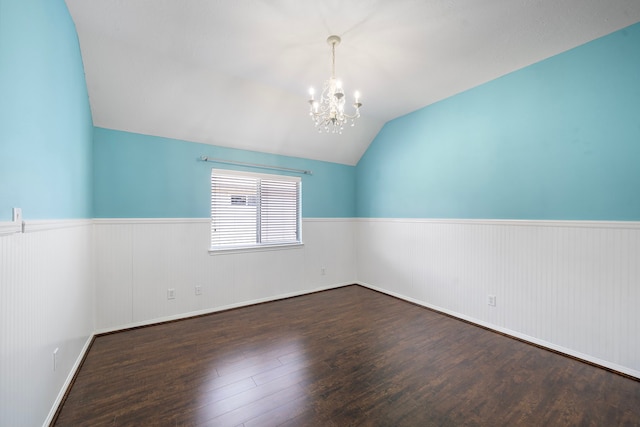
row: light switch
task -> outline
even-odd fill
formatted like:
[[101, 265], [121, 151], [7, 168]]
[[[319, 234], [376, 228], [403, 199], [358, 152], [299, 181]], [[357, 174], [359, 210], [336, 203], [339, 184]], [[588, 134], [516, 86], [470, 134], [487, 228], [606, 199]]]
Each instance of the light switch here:
[[13, 222], [22, 222], [22, 212], [21, 208], [13, 208]]

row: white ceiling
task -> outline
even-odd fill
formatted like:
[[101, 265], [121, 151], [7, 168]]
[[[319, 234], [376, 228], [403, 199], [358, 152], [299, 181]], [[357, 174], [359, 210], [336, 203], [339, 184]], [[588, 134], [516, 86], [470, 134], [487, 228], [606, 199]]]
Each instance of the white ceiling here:
[[[66, 0], [79, 36], [94, 126], [224, 146], [355, 165], [385, 122], [387, 121], [640, 21], [640, 0], [226, 0]], [[331, 34], [342, 36], [342, 42], [336, 49], [336, 74], [342, 80], [349, 100], [356, 89], [362, 93], [362, 116], [355, 128], [346, 128], [342, 135], [318, 134], [308, 116], [308, 88], [315, 85], [316, 91], [330, 75], [330, 49], [325, 40]]]

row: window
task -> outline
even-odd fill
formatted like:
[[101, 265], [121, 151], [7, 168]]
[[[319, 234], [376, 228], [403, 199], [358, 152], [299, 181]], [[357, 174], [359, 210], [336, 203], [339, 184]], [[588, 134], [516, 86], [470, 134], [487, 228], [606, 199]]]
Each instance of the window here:
[[300, 217], [301, 181], [299, 177], [282, 176], [212, 169], [211, 176], [211, 251], [220, 250], [281, 245], [301, 244]]

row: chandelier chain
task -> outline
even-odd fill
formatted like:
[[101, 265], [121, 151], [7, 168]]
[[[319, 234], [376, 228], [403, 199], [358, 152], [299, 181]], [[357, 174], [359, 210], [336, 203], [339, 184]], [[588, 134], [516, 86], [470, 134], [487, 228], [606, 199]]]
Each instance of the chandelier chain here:
[[335, 47], [336, 43], [334, 41], [332, 44], [332, 63], [331, 74], [331, 78], [335, 79]]

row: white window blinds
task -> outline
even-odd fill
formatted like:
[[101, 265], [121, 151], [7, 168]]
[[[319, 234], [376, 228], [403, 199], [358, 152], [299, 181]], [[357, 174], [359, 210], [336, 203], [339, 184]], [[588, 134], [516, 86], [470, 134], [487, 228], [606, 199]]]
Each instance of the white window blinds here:
[[246, 247], [301, 243], [300, 222], [300, 206], [301, 180], [297, 177], [257, 174], [224, 170], [213, 169], [211, 175], [211, 249], [229, 249]]

